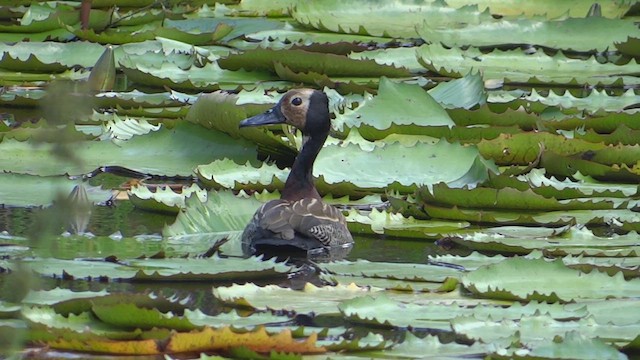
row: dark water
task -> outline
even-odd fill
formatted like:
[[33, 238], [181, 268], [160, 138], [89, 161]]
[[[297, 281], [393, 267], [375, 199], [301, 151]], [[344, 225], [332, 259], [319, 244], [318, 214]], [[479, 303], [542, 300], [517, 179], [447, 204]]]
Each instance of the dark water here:
[[[32, 254], [64, 259], [83, 258], [105, 258], [115, 254], [122, 258], [134, 258], [140, 256], [150, 256], [172, 247], [161, 235], [163, 227], [174, 222], [175, 215], [150, 212], [137, 209], [128, 201], [121, 201], [109, 206], [94, 206], [86, 230], [94, 236], [58, 236], [69, 227], [62, 225], [43, 227], [42, 222], [51, 221], [51, 209], [33, 208], [16, 208], [0, 207], [0, 258], [9, 259], [20, 256], [20, 252], [12, 252], [13, 247], [7, 244], [30, 244]], [[212, 286], [229, 286], [232, 282], [213, 283], [209, 282], [107, 282], [80, 280], [68, 280], [60, 278], [31, 278], [29, 285], [15, 287], [25, 281], [16, 273], [0, 273], [0, 289], [12, 288], [11, 294], [18, 301], [29, 289], [48, 290], [59, 288], [75, 291], [99, 291], [106, 290], [111, 293], [130, 294], [155, 294], [162, 298], [177, 300], [186, 308], [199, 310], [206, 314], [212, 315], [232, 310], [215, 298], [211, 290]], [[375, 261], [426, 263], [429, 255], [441, 254], [451, 252], [433, 244], [433, 240], [391, 239], [380, 237], [355, 237], [356, 244], [348, 255], [347, 260], [363, 259]], [[288, 276], [255, 282], [259, 285], [274, 284], [300, 289], [307, 281], [320, 286], [324, 282], [314, 270], [314, 266], [301, 266], [297, 272]], [[342, 318], [309, 317], [305, 315], [292, 318], [288, 326], [315, 326], [319, 327], [334, 326], [344, 326]], [[401, 336], [400, 332], [351, 326], [349, 331], [364, 334], [370, 331], [379, 332], [389, 338]], [[48, 351], [39, 354], [39, 358], [74, 358], [75, 353]], [[48, 231], [55, 236], [49, 236], [42, 246], [45, 250], [39, 252], [38, 231]], [[195, 244], [182, 244], [181, 252]], [[100, 356], [85, 356], [92, 359], [109, 358]], [[159, 357], [136, 357], [136, 359], [155, 359]], [[12, 301], [8, 299], [6, 292], [1, 298]], [[202, 245], [195, 253], [202, 251]]]
[[[135, 246], [145, 248], [148, 256], [156, 247], [160, 249], [160, 239], [163, 227], [174, 222], [176, 215], [170, 214], [157, 213], [136, 209], [129, 201], [122, 201], [110, 206], [94, 206], [86, 231], [96, 236], [114, 236], [113, 246], [118, 248], [113, 250], [119, 253], [123, 252], [122, 246], [126, 246], [129, 238], [142, 235], [147, 235], [149, 239], [146, 247], [140, 244], [146, 241], [139, 238], [135, 240]], [[443, 254], [452, 252], [436, 246], [430, 239], [418, 240], [385, 238], [384, 236], [373, 237], [355, 237], [356, 244], [348, 256], [348, 260], [364, 259], [374, 261], [425, 263], [429, 255]], [[0, 231], [7, 235], [19, 237], [25, 237], [34, 236], [33, 232], [41, 228], [38, 222], [47, 215], [44, 209], [38, 208], [22, 208], [0, 207]], [[78, 256], [82, 256], [83, 250], [80, 243], [75, 247], [70, 246], [73, 240], [66, 241], [62, 238], [57, 245], [53, 248], [54, 256], [62, 258], [72, 258]], [[101, 250], [103, 255], [108, 256], [109, 247], [108, 242], [101, 242], [105, 248]], [[61, 233], [68, 229], [63, 227], [57, 227], [52, 230], [52, 234]]]

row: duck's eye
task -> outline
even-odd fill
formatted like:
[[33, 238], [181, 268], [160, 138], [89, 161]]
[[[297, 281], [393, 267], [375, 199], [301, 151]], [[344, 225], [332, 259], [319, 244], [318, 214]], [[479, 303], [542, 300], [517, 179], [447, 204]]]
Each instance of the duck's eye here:
[[297, 97], [293, 98], [291, 102], [294, 106], [298, 106], [302, 104], [302, 99], [300, 97]]

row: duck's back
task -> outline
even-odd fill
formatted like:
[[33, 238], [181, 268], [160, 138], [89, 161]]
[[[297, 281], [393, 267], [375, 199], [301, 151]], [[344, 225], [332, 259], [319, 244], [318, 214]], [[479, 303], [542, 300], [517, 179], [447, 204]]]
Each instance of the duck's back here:
[[337, 246], [353, 243], [353, 239], [347, 228], [345, 219], [340, 211], [316, 198], [305, 198], [295, 201], [290, 201], [283, 199], [273, 200], [265, 204], [257, 210], [248, 226], [244, 230], [242, 237], [243, 243], [253, 246], [259, 245], [278, 245], [293, 246], [306, 250], [320, 247]]

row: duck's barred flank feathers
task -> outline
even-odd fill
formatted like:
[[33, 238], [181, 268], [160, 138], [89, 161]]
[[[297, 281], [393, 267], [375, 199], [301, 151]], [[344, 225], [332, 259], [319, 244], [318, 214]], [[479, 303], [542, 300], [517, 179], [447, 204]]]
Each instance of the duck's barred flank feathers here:
[[253, 246], [258, 244], [281, 245], [289, 245], [305, 249], [310, 249], [318, 247], [351, 244], [353, 239], [347, 228], [344, 216], [333, 206], [323, 203], [313, 183], [312, 171], [315, 159], [328, 135], [330, 127], [330, 118], [328, 108], [328, 100], [325, 94], [320, 91], [308, 89], [298, 89], [287, 92], [276, 106], [264, 113], [242, 121], [239, 126], [256, 126], [270, 124], [286, 123], [300, 129], [305, 140], [299, 154], [295, 160], [282, 192], [282, 198], [268, 202], [259, 208], [241, 236], [243, 243]]
[[[352, 241], [351, 236], [346, 227], [342, 226], [338, 226], [326, 224], [321, 225], [317, 225], [311, 228], [309, 232], [324, 245], [327, 246], [340, 245], [348, 243]], [[342, 239], [344, 243], [336, 242], [336, 239]]]

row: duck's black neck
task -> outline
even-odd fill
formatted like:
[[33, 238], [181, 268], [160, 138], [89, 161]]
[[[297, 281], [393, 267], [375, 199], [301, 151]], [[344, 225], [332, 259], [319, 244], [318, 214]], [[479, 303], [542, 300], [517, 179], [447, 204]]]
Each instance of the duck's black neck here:
[[281, 194], [281, 198], [292, 201], [298, 200], [304, 198], [321, 198], [315, 187], [312, 173], [315, 160], [329, 133], [317, 133], [309, 137], [303, 143], [302, 147], [292, 166], [291, 171], [286, 181], [285, 186]]

